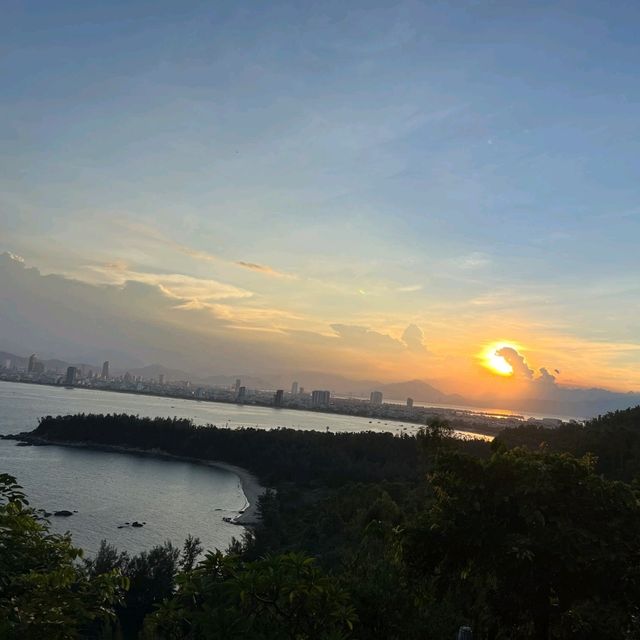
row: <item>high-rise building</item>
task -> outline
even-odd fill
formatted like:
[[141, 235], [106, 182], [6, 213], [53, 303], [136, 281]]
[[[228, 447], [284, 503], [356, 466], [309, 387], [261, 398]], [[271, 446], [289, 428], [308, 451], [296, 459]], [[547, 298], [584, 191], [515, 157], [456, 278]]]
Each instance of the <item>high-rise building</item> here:
[[312, 407], [325, 407], [329, 405], [330, 401], [330, 391], [326, 390], [313, 390], [312, 393]]
[[133, 378], [131, 373], [127, 371], [124, 376], [124, 382], [128, 383], [132, 382]]
[[244, 386], [240, 386], [239, 385], [237, 394], [236, 399], [237, 402], [242, 402], [245, 400], [246, 396], [246, 387]]
[[407, 408], [412, 409], [413, 407], [414, 402], [413, 398], [409, 398], [411, 397], [407, 398], [406, 403]]
[[277, 406], [281, 406], [283, 402], [284, 392], [284, 390], [280, 389], [276, 391], [274, 398], [274, 405]]
[[304, 387], [300, 387], [299, 389], [299, 393], [300, 395], [304, 395], [305, 390]]
[[4, 369], [8, 369], [7, 370], [11, 369], [12, 363], [11, 359], [5, 359], [4, 364]]
[[291, 390], [291, 394], [295, 396], [296, 395], [298, 394], [298, 383], [299, 382], [295, 381], [292, 383]]
[[102, 379], [106, 379], [105, 380], [109, 378], [109, 361], [104, 361], [102, 367], [102, 376], [101, 374]]
[[37, 356], [36, 354], [32, 354], [29, 358], [27, 371], [28, 373], [32, 373], [34, 369], [35, 364], [37, 361]]
[[382, 392], [378, 391], [372, 391], [370, 395], [370, 403], [373, 405], [381, 405], [383, 400], [383, 396]]
[[77, 372], [77, 368], [73, 366], [69, 366], [66, 373], [65, 384], [70, 386], [74, 384], [76, 380]]
[[241, 381], [240, 379], [236, 379], [235, 384], [235, 390], [236, 396], [237, 396], [241, 387]]

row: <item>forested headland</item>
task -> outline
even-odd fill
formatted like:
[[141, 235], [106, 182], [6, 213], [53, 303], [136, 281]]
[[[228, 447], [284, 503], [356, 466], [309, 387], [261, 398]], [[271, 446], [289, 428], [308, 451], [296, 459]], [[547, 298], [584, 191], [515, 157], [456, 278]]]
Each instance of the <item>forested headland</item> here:
[[358, 434], [197, 427], [185, 420], [141, 418], [127, 415], [45, 417], [27, 440], [117, 446], [231, 463], [250, 470], [273, 489], [261, 499], [262, 522], [223, 553], [212, 549], [201, 559], [198, 540], [188, 539], [181, 550], [168, 544], [132, 558], [104, 543], [96, 558], [82, 562], [70, 539], [49, 533], [48, 523], [31, 510], [13, 478], [0, 476], [0, 637], [61, 638], [324, 639], [453, 639], [461, 626], [471, 627], [474, 639], [640, 639], [640, 407], [552, 430], [524, 427], [504, 431], [491, 443], [454, 439], [447, 424], [436, 420], [414, 437], [371, 432]]

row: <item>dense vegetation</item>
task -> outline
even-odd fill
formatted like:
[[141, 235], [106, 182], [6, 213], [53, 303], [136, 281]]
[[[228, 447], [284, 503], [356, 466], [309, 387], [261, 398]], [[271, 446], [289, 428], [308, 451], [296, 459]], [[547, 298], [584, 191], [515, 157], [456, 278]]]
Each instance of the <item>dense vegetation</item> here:
[[595, 457], [596, 470], [610, 478], [631, 482], [640, 477], [640, 408], [635, 408], [616, 411], [596, 418], [588, 422], [584, 426], [577, 423], [566, 423], [555, 429], [545, 429], [540, 427], [528, 426], [503, 430], [495, 441], [509, 448], [525, 447], [531, 450], [540, 450], [566, 452], [578, 457], [591, 454]]
[[[420, 474], [419, 456], [414, 437], [373, 432], [359, 433], [341, 433], [280, 429], [268, 430], [252, 428], [231, 429], [212, 426], [200, 427], [185, 419], [169, 418], [143, 418], [119, 414], [103, 415], [79, 415], [43, 418], [32, 435], [54, 441], [84, 442], [105, 445], [121, 445], [142, 450], [161, 451], [175, 455], [211, 460], [220, 460], [250, 469], [268, 484], [291, 482], [301, 485], [336, 486], [352, 481], [375, 482], [386, 480], [417, 480]], [[488, 445], [481, 441], [467, 441], [459, 443], [467, 452], [488, 453]]]
[[640, 408], [553, 430], [523, 428], [502, 432], [493, 444], [452, 440], [444, 423], [433, 423], [416, 437], [394, 437], [377, 433], [352, 434], [198, 428], [179, 420], [152, 420], [123, 416], [77, 416], [43, 419], [34, 435], [45, 439], [120, 445], [230, 462], [249, 468], [273, 488], [261, 501], [262, 524], [223, 553], [213, 551], [199, 561], [199, 542], [189, 538], [181, 551], [167, 544], [132, 558], [104, 543], [95, 559], [81, 563], [67, 538], [52, 536], [7, 476], [0, 488], [0, 637], [101, 637], [274, 639], [453, 639], [460, 625], [470, 625], [476, 639], [640, 639]]

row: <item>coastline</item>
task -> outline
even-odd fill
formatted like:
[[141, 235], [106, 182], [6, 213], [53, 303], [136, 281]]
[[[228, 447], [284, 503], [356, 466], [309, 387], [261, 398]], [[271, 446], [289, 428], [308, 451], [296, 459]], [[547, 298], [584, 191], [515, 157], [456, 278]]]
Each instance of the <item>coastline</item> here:
[[238, 515], [230, 519], [230, 523], [249, 527], [258, 525], [260, 521], [258, 506], [259, 498], [267, 491], [267, 487], [262, 486], [256, 476], [246, 469], [223, 461], [213, 461], [197, 458], [172, 454], [158, 449], [141, 449], [120, 445], [110, 445], [86, 442], [56, 441], [38, 437], [27, 432], [14, 435], [3, 436], [3, 439], [10, 439], [31, 444], [37, 446], [57, 446], [86, 449], [107, 452], [132, 454], [160, 459], [187, 462], [217, 468], [232, 473], [238, 477], [246, 503], [244, 507], [238, 511]]
[[[374, 415], [368, 412], [347, 412], [320, 407], [285, 406], [278, 408], [269, 403], [257, 402], [243, 403], [243, 406], [251, 406], [289, 411], [316, 413], [350, 417], [389, 422], [400, 425], [405, 424], [424, 426], [424, 418], [408, 416], [402, 417], [392, 417]], [[64, 388], [83, 391], [97, 391], [129, 395], [161, 398], [191, 402], [236, 405], [237, 401], [222, 399], [198, 398], [180, 395], [158, 393], [148, 390], [141, 391], [129, 389], [97, 388], [76, 385]], [[525, 423], [523, 416], [516, 414], [498, 417], [493, 414], [489, 414], [469, 408], [456, 407], [443, 404], [439, 405], [419, 404], [414, 406], [419, 409], [429, 409], [435, 412], [441, 412], [446, 415], [451, 412], [471, 414], [481, 418], [493, 420], [517, 419]], [[505, 426], [501, 424], [481, 425], [473, 422], [461, 421], [460, 424], [452, 423], [454, 430], [470, 434], [493, 437]], [[23, 380], [1, 380], [1, 382], [58, 388], [64, 386], [51, 383]]]

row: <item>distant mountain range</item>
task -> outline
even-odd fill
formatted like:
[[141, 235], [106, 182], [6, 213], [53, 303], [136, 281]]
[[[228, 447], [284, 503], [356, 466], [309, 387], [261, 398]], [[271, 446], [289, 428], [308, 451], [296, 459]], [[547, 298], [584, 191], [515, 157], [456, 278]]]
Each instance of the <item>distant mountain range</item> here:
[[[284, 389], [289, 390], [294, 380], [308, 391], [315, 389], [327, 389], [337, 395], [367, 398], [373, 390], [382, 391], [385, 400], [401, 402], [410, 396], [416, 402], [447, 405], [503, 408], [520, 412], [584, 418], [640, 404], [640, 393], [621, 393], [598, 388], [574, 388], [555, 384], [543, 387], [533, 385], [531, 397], [509, 402], [499, 401], [492, 397], [470, 398], [457, 394], [444, 393], [427, 381], [416, 379], [402, 382], [384, 383], [374, 380], [356, 380], [335, 374], [312, 371], [300, 371], [256, 376], [248, 374], [222, 375], [199, 375], [157, 364], [128, 369], [111, 368], [111, 375], [120, 375], [128, 371], [134, 376], [157, 379], [162, 373], [167, 381], [190, 381], [195, 384], [214, 386], [232, 386], [239, 377], [245, 387], [266, 390]], [[63, 374], [70, 365], [100, 373], [103, 363], [95, 364], [71, 362], [51, 358], [42, 360], [48, 370], [56, 370]], [[0, 350], [0, 365], [9, 358], [16, 367], [26, 368], [29, 358]]]
[[[44, 365], [46, 370], [55, 371], [62, 373], [66, 372], [67, 367], [74, 366], [81, 368], [90, 369], [94, 371], [101, 371], [102, 364], [98, 369], [98, 366], [85, 363], [71, 363], [61, 360], [53, 358], [54, 359], [39, 359]], [[18, 356], [14, 354], [2, 351], [0, 351], [0, 365], [3, 365], [6, 360], [10, 360], [15, 368], [27, 368], [30, 355], [28, 356]]]

